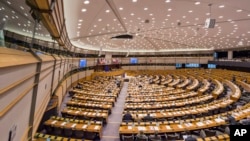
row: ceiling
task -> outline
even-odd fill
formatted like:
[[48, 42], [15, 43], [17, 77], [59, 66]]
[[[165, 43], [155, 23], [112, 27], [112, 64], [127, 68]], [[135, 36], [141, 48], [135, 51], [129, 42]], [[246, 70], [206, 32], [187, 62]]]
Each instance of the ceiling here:
[[[231, 48], [245, 48], [250, 46], [250, 0], [63, 0], [65, 19], [67, 32], [72, 44], [77, 47], [92, 50], [96, 50], [122, 52], [156, 52], [191, 51], [200, 51], [223, 50]], [[28, 36], [32, 36], [32, 32], [34, 27], [34, 22], [29, 12], [30, 8], [25, 4], [25, 0], [6, 0], [0, 2], [0, 20], [7, 22], [5, 29]], [[52, 41], [50, 35], [41, 23], [37, 27], [36, 38]], [[216, 19], [215, 28], [205, 28], [204, 25], [207, 18]], [[134, 39], [111, 39], [112, 37], [126, 34], [132, 35]]]

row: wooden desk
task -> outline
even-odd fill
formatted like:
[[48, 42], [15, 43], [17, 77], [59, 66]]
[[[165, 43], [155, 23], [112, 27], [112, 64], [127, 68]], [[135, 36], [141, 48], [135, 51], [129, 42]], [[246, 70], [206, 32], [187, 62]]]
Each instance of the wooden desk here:
[[107, 124], [108, 120], [108, 111], [106, 112], [99, 112], [91, 111], [93, 112], [87, 111], [76, 110], [65, 108], [60, 112], [65, 113], [66, 113], [66, 114], [78, 117], [82, 117], [84, 116], [92, 118], [101, 118], [105, 120], [104, 122], [106, 122]]
[[100, 124], [91, 124], [89, 121], [89, 124], [75, 123], [71, 122], [61, 121], [49, 119], [50, 120], [45, 121], [44, 124], [45, 125], [51, 126], [54, 127], [69, 128], [71, 128], [73, 130], [81, 130], [89, 132], [94, 132], [99, 134], [100, 138], [102, 137], [102, 125]]
[[223, 87], [222, 82], [221, 84], [218, 80], [214, 79], [214, 81], [217, 87], [215, 89], [212, 93], [213, 97], [216, 98], [223, 92], [224, 88], [224, 85]]

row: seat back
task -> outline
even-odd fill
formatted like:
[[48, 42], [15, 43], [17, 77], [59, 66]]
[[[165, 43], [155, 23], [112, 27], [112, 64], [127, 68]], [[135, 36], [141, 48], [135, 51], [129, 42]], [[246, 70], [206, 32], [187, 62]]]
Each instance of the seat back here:
[[73, 134], [73, 132], [71, 128], [64, 128], [63, 132], [64, 136], [69, 137], [71, 137]]
[[122, 135], [122, 141], [134, 141], [134, 136], [132, 135]]
[[84, 136], [84, 131], [82, 130], [75, 130], [74, 133], [74, 137], [78, 139], [82, 139]]

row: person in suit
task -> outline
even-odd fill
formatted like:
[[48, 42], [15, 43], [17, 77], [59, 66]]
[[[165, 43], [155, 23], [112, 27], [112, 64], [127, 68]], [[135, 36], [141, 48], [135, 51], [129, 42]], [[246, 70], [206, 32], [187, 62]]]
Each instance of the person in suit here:
[[136, 140], [144, 139], [148, 139], [148, 138], [141, 129], [138, 134], [136, 136]]
[[197, 139], [193, 136], [192, 135], [190, 132], [191, 131], [186, 131], [187, 135], [187, 137], [183, 140], [186, 141], [197, 141]]
[[150, 141], [161, 141], [161, 137], [158, 133], [158, 131], [155, 131], [155, 133], [151, 135], [148, 136], [150, 137], [148, 137]]
[[126, 114], [123, 115], [123, 121], [133, 121], [133, 118], [129, 111], [127, 111]]
[[246, 125], [250, 125], [250, 116], [249, 116], [245, 119], [243, 119], [239, 121], [241, 123], [239, 124]]
[[151, 115], [150, 117], [150, 113], [146, 113], [148, 114], [142, 119], [145, 121], [153, 121], [154, 119]]
[[236, 120], [233, 116], [234, 115], [228, 115], [227, 120], [227, 122], [231, 125], [238, 125], [238, 124]]

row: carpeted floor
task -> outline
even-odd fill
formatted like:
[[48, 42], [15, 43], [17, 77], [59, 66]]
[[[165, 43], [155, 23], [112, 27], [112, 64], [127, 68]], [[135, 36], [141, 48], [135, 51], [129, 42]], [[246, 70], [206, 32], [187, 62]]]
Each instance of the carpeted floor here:
[[107, 125], [104, 126], [103, 131], [103, 135], [101, 141], [120, 141], [119, 134], [119, 130], [120, 124], [122, 120], [122, 113], [124, 108], [125, 100], [127, 94], [128, 82], [124, 82], [123, 88], [121, 90], [119, 97], [118, 97], [116, 102], [115, 105], [112, 110], [112, 114], [108, 117], [108, 121]]

